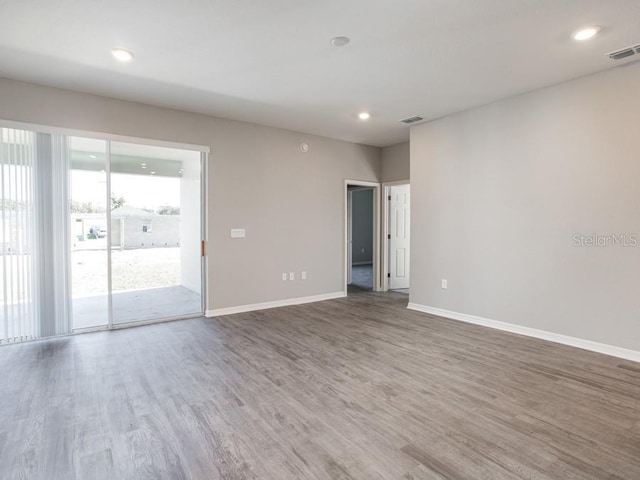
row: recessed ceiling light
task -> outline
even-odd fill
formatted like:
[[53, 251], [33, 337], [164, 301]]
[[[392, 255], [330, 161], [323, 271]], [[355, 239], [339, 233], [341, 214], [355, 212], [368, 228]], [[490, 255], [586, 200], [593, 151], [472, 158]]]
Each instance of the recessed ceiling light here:
[[151, 175], [155, 175], [157, 173], [155, 171], [151, 171], [150, 173]]
[[571, 35], [574, 40], [582, 41], [590, 39], [597, 35], [602, 28], [598, 26], [589, 26], [580, 29], [576, 31]]
[[337, 47], [342, 47], [346, 45], [350, 42], [349, 38], [345, 36], [340, 36], [332, 38], [330, 42], [332, 46]]
[[97, 155], [93, 154], [88, 155], [91, 157], [89, 158], [96, 159], [97, 157]]
[[134, 59], [134, 54], [130, 51], [123, 48], [113, 48], [111, 51], [112, 55], [119, 61], [124, 62], [129, 62]]
[[360, 120], [366, 121], [367, 120], [370, 118], [370, 114], [367, 112], [360, 112], [358, 116]]

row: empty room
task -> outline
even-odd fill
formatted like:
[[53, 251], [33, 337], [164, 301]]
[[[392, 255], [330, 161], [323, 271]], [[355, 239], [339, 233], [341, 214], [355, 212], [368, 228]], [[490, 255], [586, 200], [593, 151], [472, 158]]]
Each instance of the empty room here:
[[4, 0], [0, 6], [0, 478], [8, 480], [377, 480], [638, 480], [640, 476], [640, 19], [639, 0], [236, 0], [65, 2]]

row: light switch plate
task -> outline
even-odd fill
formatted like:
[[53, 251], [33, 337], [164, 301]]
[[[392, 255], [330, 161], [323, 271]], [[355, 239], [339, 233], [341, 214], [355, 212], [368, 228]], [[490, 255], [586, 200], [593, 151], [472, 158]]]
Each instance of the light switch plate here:
[[246, 236], [245, 229], [231, 229], [230, 234], [232, 239], [233, 238], [243, 238]]

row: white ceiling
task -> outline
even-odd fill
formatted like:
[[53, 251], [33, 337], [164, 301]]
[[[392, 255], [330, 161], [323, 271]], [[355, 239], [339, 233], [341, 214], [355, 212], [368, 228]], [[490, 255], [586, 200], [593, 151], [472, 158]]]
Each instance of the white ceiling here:
[[[640, 42], [640, 0], [143, 0], [88, 1], [84, 0], [0, 0], [0, 76], [290, 129], [379, 146], [394, 144], [408, 139], [408, 127], [397, 122], [414, 114], [430, 119], [612, 67], [605, 53]], [[589, 23], [603, 26], [600, 36], [588, 42], [578, 43], [569, 38], [572, 31]], [[120, 46], [133, 50], [137, 56], [131, 64], [116, 63], [109, 49]], [[331, 47], [329, 39], [342, 35], [350, 36], [352, 42], [344, 48]], [[357, 112], [368, 110], [373, 117], [366, 123], [357, 119]]]

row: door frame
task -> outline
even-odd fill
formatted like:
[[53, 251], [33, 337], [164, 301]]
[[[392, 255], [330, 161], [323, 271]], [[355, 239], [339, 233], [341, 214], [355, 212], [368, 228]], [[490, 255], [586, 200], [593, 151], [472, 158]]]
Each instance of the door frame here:
[[[201, 303], [202, 313], [197, 313], [165, 317], [121, 323], [113, 323], [113, 308], [111, 266], [111, 229], [107, 228], [108, 259], [107, 263], [108, 277], [108, 324], [97, 326], [73, 328], [69, 335], [95, 332], [116, 330], [194, 318], [203, 316], [208, 304], [208, 259], [209, 255], [208, 228], [208, 206], [209, 188], [207, 179], [209, 152], [200, 150], [200, 177], [201, 219], [200, 223], [201, 253]], [[111, 187], [110, 167], [111, 163], [111, 140], [106, 140], [107, 144], [106, 166], [108, 191], [107, 192], [107, 201], [110, 201]], [[111, 226], [111, 213], [107, 209], [109, 219], [107, 224]], [[190, 149], [179, 146], [181, 144], [174, 144], [173, 148]]]
[[209, 217], [208, 213], [209, 191], [208, 173], [210, 152], [208, 151], [201, 151], [201, 158], [200, 162], [201, 170], [200, 182], [201, 210], [201, 230], [200, 234], [201, 240], [201, 301], [202, 315], [205, 315], [209, 304], [208, 283], [209, 279], [208, 277], [209, 239], [208, 233], [209, 229]]
[[347, 237], [346, 252], [347, 284], [348, 285], [352, 283], [352, 274], [353, 252], [353, 211], [352, 213], [353, 205], [353, 198], [352, 193], [354, 192], [347, 189], [347, 218], [346, 227]]
[[[170, 142], [148, 142], [144, 139], [119, 137], [115, 139], [108, 135], [102, 135], [103, 139], [90, 133], [82, 135], [82, 137], [100, 140], [105, 142], [106, 201], [109, 206], [111, 190], [112, 143], [129, 143], [138, 145], [155, 146], [194, 151], [200, 154], [199, 164], [200, 168], [200, 189], [199, 193], [200, 205], [200, 227], [198, 233], [199, 240], [201, 244], [200, 253], [200, 308], [200, 312], [149, 319], [118, 323], [114, 322], [113, 296], [112, 257], [111, 227], [112, 223], [111, 209], [107, 208], [106, 214], [107, 230], [107, 324], [95, 326], [73, 328], [73, 318], [71, 318], [72, 324], [71, 334], [80, 333], [88, 333], [96, 331], [108, 331], [198, 317], [203, 316], [208, 304], [208, 293], [207, 289], [208, 281], [208, 204], [209, 186], [207, 181], [209, 152], [207, 146], [199, 150], [189, 145]], [[80, 136], [70, 133], [66, 136], [73, 137]]]
[[[114, 323], [113, 311], [112, 267], [111, 258], [111, 228], [107, 228], [108, 260], [108, 281], [109, 323], [106, 330], [115, 330], [185, 319], [195, 318], [203, 316], [206, 311], [208, 298], [207, 285], [208, 278], [207, 261], [208, 254], [207, 250], [208, 246], [207, 227], [208, 194], [207, 169], [209, 152], [205, 150], [200, 150], [200, 190], [199, 194], [201, 206], [200, 210], [200, 227], [199, 234], [201, 246], [200, 251], [200, 264], [201, 290], [200, 294], [201, 304], [201, 312], [142, 320], [118, 323]], [[111, 197], [111, 151], [112, 143], [134, 143], [140, 145], [149, 145], [141, 141], [131, 141], [107, 140], [107, 170], [108, 175], [107, 186], [107, 203]], [[111, 227], [111, 211], [107, 208], [108, 224]], [[178, 146], [174, 146], [169, 148], [198, 151]]]
[[389, 207], [390, 197], [390, 187], [406, 185], [410, 185], [410, 180], [399, 180], [401, 181], [385, 182], [382, 184], [384, 195], [382, 199], [382, 207], [384, 230], [381, 235], [382, 241], [382, 286], [381, 291], [389, 291], [389, 240], [388, 236], [389, 232], [389, 219], [390, 211]]
[[365, 187], [369, 187], [373, 188], [373, 239], [373, 250], [372, 254], [373, 270], [373, 280], [372, 291], [380, 291], [383, 289], [380, 272], [381, 254], [380, 240], [381, 224], [380, 218], [381, 184], [376, 182], [347, 179], [344, 180], [344, 196], [343, 200], [344, 210], [343, 250], [343, 289], [345, 297], [348, 291], [349, 253], [349, 243], [348, 232], [349, 226], [348, 222], [350, 221], [348, 207], [348, 186]]

